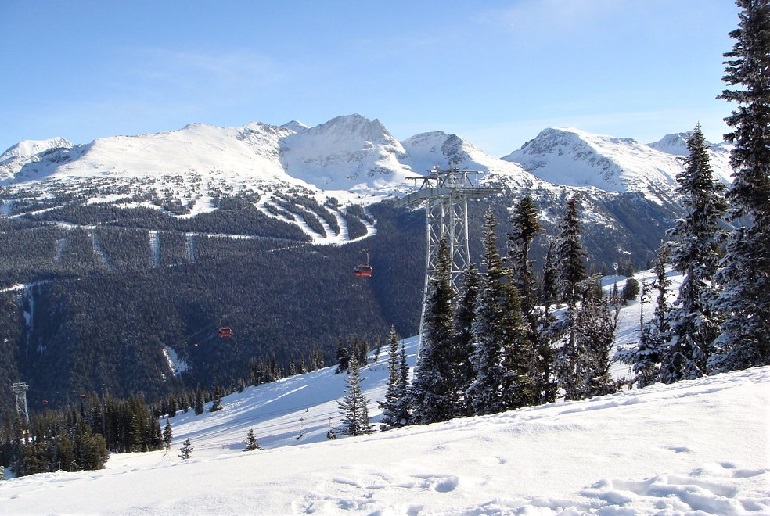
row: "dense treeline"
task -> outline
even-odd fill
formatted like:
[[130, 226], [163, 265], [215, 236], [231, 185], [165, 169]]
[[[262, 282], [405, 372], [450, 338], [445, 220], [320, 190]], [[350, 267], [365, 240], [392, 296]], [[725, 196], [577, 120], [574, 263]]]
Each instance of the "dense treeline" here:
[[[419, 358], [411, 385], [405, 388], [406, 376], [394, 354], [396, 350], [391, 332], [389, 385], [383, 407], [385, 426], [401, 426], [408, 423], [427, 424], [460, 416], [488, 414], [555, 401], [557, 396], [575, 400], [613, 392], [621, 386], [609, 373], [611, 354], [621, 297], [618, 292], [610, 298], [604, 296], [597, 277], [588, 274], [579, 214], [579, 200], [575, 197], [569, 199], [556, 236], [545, 238], [532, 197], [524, 196], [513, 210], [506, 257], [499, 251], [497, 222], [491, 209], [485, 215], [483, 249], [479, 271], [474, 264], [466, 270], [458, 292], [451, 285], [451, 260], [445, 239], [441, 242], [426, 301]], [[537, 275], [529, 253], [537, 237], [552, 241], [551, 252]], [[554, 318], [552, 305], [561, 304], [564, 316]]]
[[6, 418], [0, 432], [0, 466], [12, 467], [16, 476], [61, 470], [68, 471], [102, 469], [110, 453], [133, 452], [142, 452], [160, 449], [163, 444], [158, 418], [141, 397], [133, 396], [124, 401], [107, 396], [100, 397], [95, 394], [83, 394], [79, 403], [60, 410], [44, 410], [32, 415], [28, 423], [19, 419]]

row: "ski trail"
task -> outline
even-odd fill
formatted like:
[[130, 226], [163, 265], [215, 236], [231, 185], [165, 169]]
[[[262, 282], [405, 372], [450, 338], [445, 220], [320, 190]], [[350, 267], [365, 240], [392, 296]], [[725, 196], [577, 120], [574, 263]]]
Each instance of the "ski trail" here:
[[186, 256], [189, 263], [195, 263], [195, 243], [194, 239], [196, 234], [189, 232], [185, 234], [186, 239], [185, 244]]
[[101, 246], [100, 242], [97, 235], [95, 231], [92, 230], [87, 233], [91, 239], [93, 252], [99, 261], [99, 262], [103, 264], [108, 271], [112, 272], [113, 270], [105, 251]]
[[152, 230], [148, 234], [151, 257], [151, 266], [154, 268], [160, 267], [160, 242], [159, 238], [158, 231]]
[[62, 256], [67, 247], [69, 243], [69, 228], [66, 233], [63, 237], [56, 239], [55, 250], [53, 262], [57, 264], [61, 261]]

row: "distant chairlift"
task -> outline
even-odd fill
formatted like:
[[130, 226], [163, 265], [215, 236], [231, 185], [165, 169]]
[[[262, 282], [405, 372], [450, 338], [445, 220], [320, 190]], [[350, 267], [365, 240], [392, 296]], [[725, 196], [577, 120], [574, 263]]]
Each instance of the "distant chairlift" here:
[[354, 267], [353, 272], [356, 277], [361, 277], [368, 278], [372, 277], [373, 269], [369, 262], [369, 254], [367, 250], [363, 250], [362, 252], [366, 253], [366, 263], [358, 265]]

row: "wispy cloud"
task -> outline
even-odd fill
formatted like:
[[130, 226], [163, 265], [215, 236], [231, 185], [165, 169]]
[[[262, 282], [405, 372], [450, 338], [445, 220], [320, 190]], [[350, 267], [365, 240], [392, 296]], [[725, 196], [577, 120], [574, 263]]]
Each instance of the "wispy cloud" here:
[[528, 37], [542, 35], [546, 32], [550, 34], [576, 31], [583, 32], [588, 28], [592, 27], [609, 17], [615, 12], [624, 8], [626, 0], [518, 0], [509, 7], [488, 11], [481, 16], [487, 20], [508, 26], [514, 33], [523, 33]]
[[252, 51], [242, 50], [230, 50], [226, 52], [198, 52], [151, 48], [140, 48], [132, 51], [131, 63], [117, 79], [129, 81], [125, 86], [139, 96], [153, 97], [166, 96], [173, 101], [201, 99], [208, 101], [217, 98], [221, 101], [230, 101], [248, 94], [258, 94], [260, 89], [273, 86], [286, 79], [285, 69], [266, 56]]

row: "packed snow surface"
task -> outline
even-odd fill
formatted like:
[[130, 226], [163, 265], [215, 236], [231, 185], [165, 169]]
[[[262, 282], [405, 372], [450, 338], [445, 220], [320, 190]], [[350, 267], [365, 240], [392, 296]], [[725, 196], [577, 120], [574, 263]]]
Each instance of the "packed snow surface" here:
[[[344, 395], [346, 377], [330, 368], [247, 389], [224, 398], [222, 411], [195, 416], [192, 411], [170, 418], [174, 436], [173, 450], [139, 454], [112, 454], [105, 470], [73, 473], [57, 472], [0, 481], [0, 513], [7, 514], [356, 514], [490, 514], [719, 515], [770, 514], [770, 448], [767, 441], [770, 418], [770, 366], [669, 385], [660, 385], [577, 402], [561, 402], [484, 417], [463, 418], [443, 423], [378, 432], [368, 436], [326, 440], [326, 431], [340, 422], [336, 400]], [[362, 370], [373, 421], [380, 417], [375, 402], [383, 397], [387, 374], [385, 353]], [[248, 428], [253, 428], [262, 450], [242, 452]], [[188, 437], [194, 448], [190, 460], [178, 458], [179, 446]], [[410, 360], [414, 362], [415, 338], [407, 341]]]

